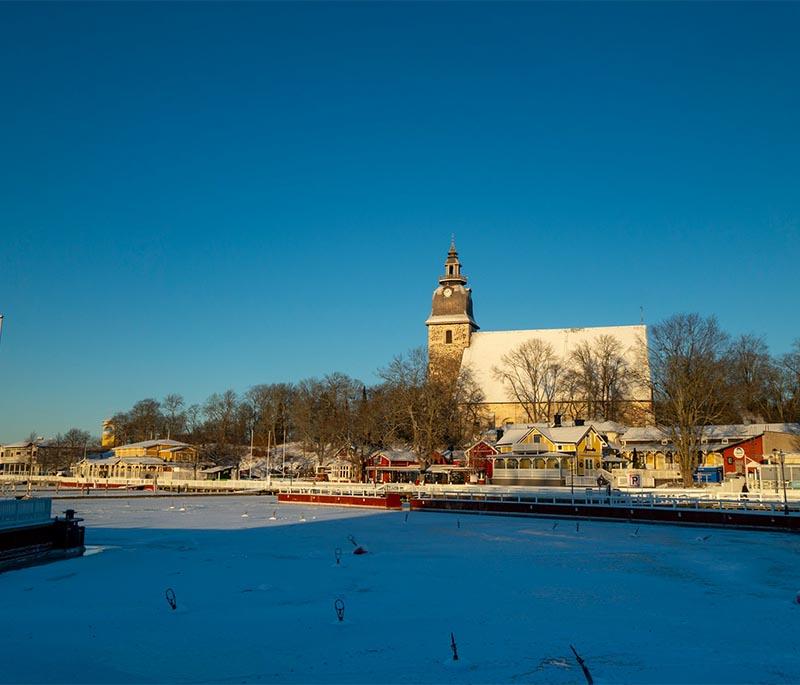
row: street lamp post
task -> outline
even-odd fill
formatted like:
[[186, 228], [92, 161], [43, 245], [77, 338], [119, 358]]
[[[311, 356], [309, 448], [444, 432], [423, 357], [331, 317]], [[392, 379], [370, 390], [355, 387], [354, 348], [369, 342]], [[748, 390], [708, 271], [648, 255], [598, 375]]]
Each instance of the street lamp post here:
[[571, 483], [571, 493], [574, 497], [574, 484], [575, 470], [577, 465], [576, 460], [574, 463], [573, 460], [577, 457], [570, 457]]
[[781, 467], [781, 478], [783, 486], [784, 514], [788, 516], [788, 508], [787, 493], [785, 473], [785, 455], [783, 450], [773, 449], [772, 451], [773, 455], [777, 456]]

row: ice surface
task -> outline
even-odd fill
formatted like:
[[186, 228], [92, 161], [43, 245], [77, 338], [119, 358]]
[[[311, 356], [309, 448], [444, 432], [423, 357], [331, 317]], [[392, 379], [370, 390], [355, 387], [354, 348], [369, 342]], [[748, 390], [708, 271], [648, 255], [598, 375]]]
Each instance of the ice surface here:
[[[427, 513], [388, 512], [278, 504], [273, 497], [136, 498], [68, 501], [86, 520], [90, 556], [1, 574], [7, 634], [0, 644], [4, 682], [439, 683], [585, 683], [569, 644], [583, 657], [597, 683], [796, 683], [800, 678], [800, 654], [796, 640], [800, 608], [794, 601], [800, 585], [800, 538], [791, 535], [633, 524], [560, 521]], [[333, 604], [338, 597], [345, 602], [345, 621], [338, 622]], [[349, 535], [370, 552], [353, 556]], [[457, 642], [459, 662], [451, 661], [450, 632]], [[164, 595], [173, 588], [178, 608], [172, 611]], [[342, 549], [341, 565], [336, 565], [335, 548]]]

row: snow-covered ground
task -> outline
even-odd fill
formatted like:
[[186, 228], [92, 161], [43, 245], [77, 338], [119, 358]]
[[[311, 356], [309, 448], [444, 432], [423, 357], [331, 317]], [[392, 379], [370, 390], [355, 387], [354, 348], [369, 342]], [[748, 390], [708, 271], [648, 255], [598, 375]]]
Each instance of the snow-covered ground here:
[[[796, 683], [800, 681], [799, 606], [794, 599], [800, 587], [800, 536], [665, 526], [562, 521], [426, 513], [386, 512], [276, 504], [273, 497], [84, 499], [73, 503], [86, 520], [89, 551], [86, 557], [1, 574], [5, 635], [0, 642], [0, 671], [5, 682], [441, 683], [585, 683], [569, 647], [574, 644], [598, 683]], [[338, 622], [333, 603], [340, 597], [345, 604], [345, 621]], [[164, 596], [168, 587], [174, 589], [178, 607], [173, 612]], [[460, 661], [451, 660], [450, 631], [455, 635]], [[369, 551], [356, 557], [349, 536]], [[342, 549], [341, 565], [335, 563], [335, 548]], [[53, 510], [73, 505], [59, 500]]]

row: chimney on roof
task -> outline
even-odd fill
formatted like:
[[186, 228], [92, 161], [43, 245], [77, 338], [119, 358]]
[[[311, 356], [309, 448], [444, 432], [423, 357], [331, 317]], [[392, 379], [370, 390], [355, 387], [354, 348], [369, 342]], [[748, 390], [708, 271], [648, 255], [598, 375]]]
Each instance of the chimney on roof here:
[[561, 427], [562, 423], [562, 417], [560, 413], [556, 413], [554, 416], [554, 427]]

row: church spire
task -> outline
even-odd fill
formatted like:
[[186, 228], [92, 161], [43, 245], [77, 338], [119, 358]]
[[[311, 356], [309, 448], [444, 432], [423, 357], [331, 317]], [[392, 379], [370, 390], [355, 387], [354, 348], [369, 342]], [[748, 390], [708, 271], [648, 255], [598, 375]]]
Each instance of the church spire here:
[[466, 284], [467, 278], [461, 272], [461, 266], [455, 244], [454, 233], [451, 238], [451, 243], [445, 263], [445, 269], [444, 276], [439, 278], [439, 283], [442, 285]]

